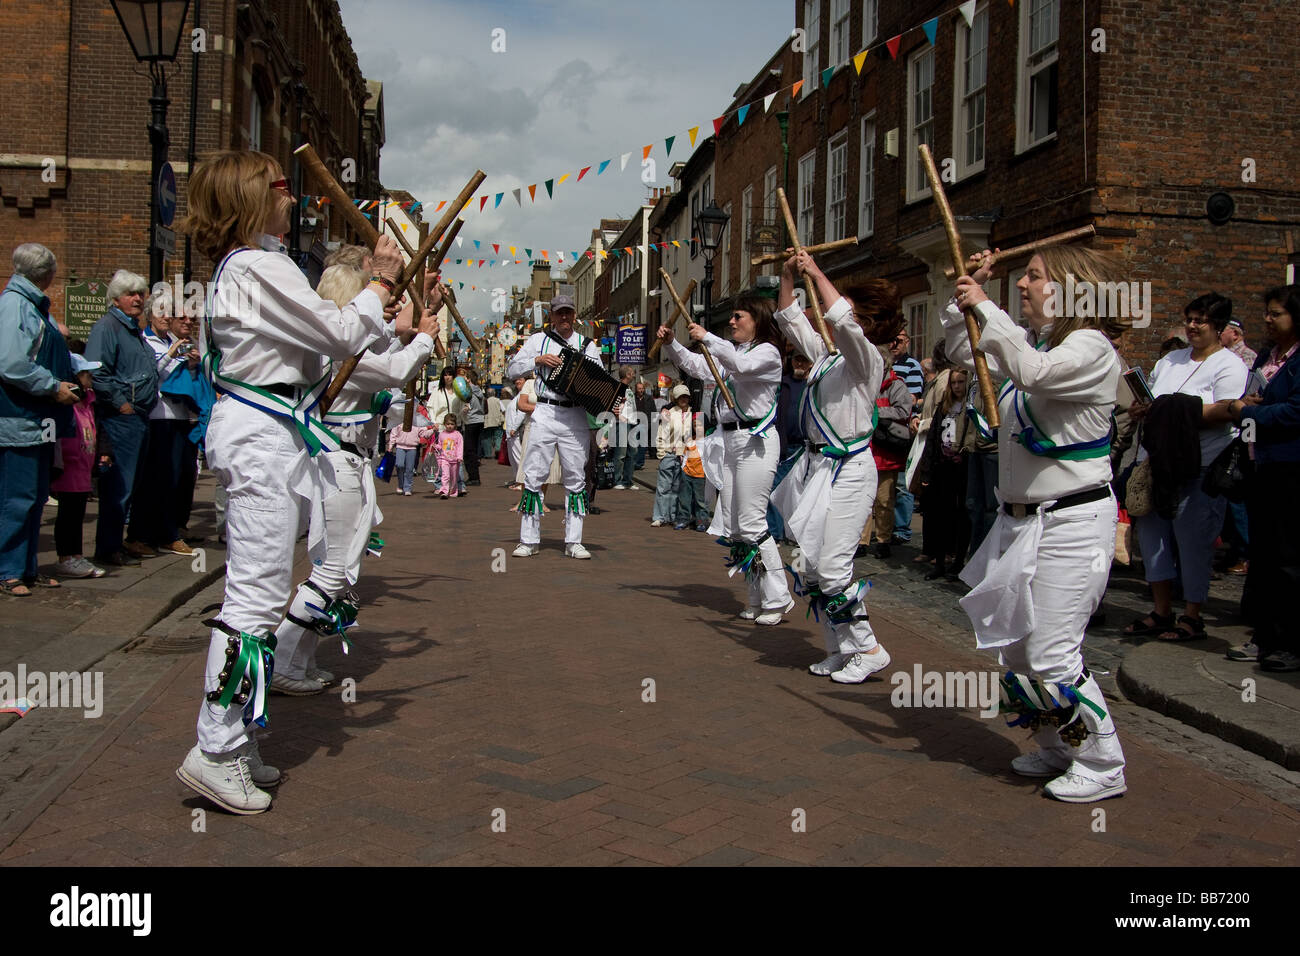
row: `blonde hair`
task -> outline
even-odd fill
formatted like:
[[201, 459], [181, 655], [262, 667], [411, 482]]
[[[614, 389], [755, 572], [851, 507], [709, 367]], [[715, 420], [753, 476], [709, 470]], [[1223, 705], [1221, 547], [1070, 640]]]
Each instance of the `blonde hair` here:
[[365, 261], [371, 254], [370, 250], [361, 245], [345, 244], [327, 255], [324, 261], [326, 268], [337, 265], [344, 265], [363, 272], [366, 268]]
[[180, 226], [182, 231], [189, 234], [198, 250], [216, 263], [229, 251], [239, 246], [256, 246], [272, 209], [271, 182], [279, 163], [266, 153], [247, 151], [224, 151], [205, 158], [194, 171], [187, 188], [188, 214]]
[[329, 300], [341, 307], [347, 305], [362, 291], [366, 284], [366, 278], [361, 271], [344, 264], [335, 264], [326, 268], [322, 274], [315, 291], [320, 298]]
[[[1047, 279], [1065, 286], [1067, 278], [1072, 276], [1075, 284], [1090, 283], [1096, 296], [1103, 284], [1118, 281], [1122, 268], [1118, 260], [1110, 253], [1077, 245], [1057, 245], [1040, 249], [1037, 254], [1042, 259]], [[1100, 316], [1095, 312], [1091, 315], [1059, 315], [1054, 318], [1048, 341], [1048, 349], [1059, 346], [1070, 333], [1081, 329], [1096, 329], [1112, 340], [1119, 337], [1129, 326], [1128, 319], [1117, 316]]]

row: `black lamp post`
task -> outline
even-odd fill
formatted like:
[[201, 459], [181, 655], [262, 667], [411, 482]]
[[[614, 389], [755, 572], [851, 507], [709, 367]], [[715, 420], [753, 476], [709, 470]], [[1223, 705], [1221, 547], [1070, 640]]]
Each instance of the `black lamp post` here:
[[148, 130], [152, 151], [150, 194], [150, 286], [162, 281], [163, 265], [163, 249], [158, 244], [158, 182], [161, 169], [166, 160], [170, 138], [166, 123], [168, 100], [164, 62], [175, 62], [182, 30], [187, 17], [190, 0], [110, 0], [137, 61], [147, 65], [153, 84], [150, 100], [151, 114]]
[[[295, 200], [291, 221], [290, 238], [290, 255], [301, 267], [303, 263], [302, 248], [302, 231], [301, 216], [303, 208], [302, 191], [302, 173], [300, 161], [295, 151], [292, 162], [292, 187]], [[298, 78], [293, 84], [292, 89], [295, 100], [295, 122], [292, 140], [294, 151], [302, 145], [302, 120], [303, 100], [308, 87]]]
[[712, 286], [713, 282], [713, 260], [721, 241], [722, 234], [728, 223], [729, 217], [711, 198], [709, 204], [698, 214], [697, 221], [702, 249], [705, 257], [705, 274], [703, 289], [705, 326], [708, 327], [710, 320]]

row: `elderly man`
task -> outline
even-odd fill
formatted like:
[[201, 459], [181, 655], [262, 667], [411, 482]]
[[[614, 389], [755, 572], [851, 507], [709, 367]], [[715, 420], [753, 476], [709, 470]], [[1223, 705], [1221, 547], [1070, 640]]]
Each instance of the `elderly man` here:
[[0, 297], [0, 590], [11, 596], [31, 596], [30, 584], [56, 588], [58, 581], [38, 574], [37, 561], [41, 515], [48, 493], [56, 438], [73, 435], [73, 406], [78, 398], [66, 341], [49, 315], [49, 298], [45, 293], [56, 273], [55, 255], [41, 245], [30, 243], [18, 246], [12, 254], [14, 274]]
[[1219, 339], [1221, 345], [1239, 357], [1248, 369], [1253, 369], [1257, 359], [1257, 352], [1249, 348], [1244, 338], [1244, 326], [1239, 318], [1233, 317], [1228, 319], [1226, 326], [1220, 334]]
[[[139, 565], [138, 558], [156, 556], [157, 551], [140, 541], [124, 545], [123, 534], [148, 444], [150, 414], [158, 400], [159, 379], [156, 354], [144, 338], [144, 306], [149, 293], [145, 278], [121, 269], [113, 277], [107, 290], [108, 312], [94, 325], [87, 344], [86, 359], [102, 363], [94, 378], [99, 428], [111, 446], [113, 464], [101, 481], [99, 514], [95, 559], [97, 563], [118, 566]], [[165, 502], [147, 502], [145, 507], [167, 507]]]

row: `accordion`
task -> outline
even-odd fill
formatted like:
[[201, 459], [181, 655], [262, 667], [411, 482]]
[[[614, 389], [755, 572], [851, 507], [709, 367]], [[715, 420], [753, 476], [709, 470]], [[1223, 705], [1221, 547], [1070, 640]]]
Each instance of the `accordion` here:
[[562, 349], [560, 366], [554, 369], [543, 379], [547, 387], [573, 401], [593, 416], [611, 411], [624, 394], [625, 386], [594, 362], [584, 358], [582, 352], [567, 346]]

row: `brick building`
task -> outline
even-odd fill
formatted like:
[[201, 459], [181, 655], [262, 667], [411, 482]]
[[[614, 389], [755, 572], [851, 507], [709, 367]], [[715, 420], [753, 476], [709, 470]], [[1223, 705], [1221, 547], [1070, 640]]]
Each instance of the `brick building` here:
[[[1009, 247], [1082, 225], [1096, 226], [1095, 245], [1116, 250], [1125, 265], [1124, 281], [1151, 283], [1150, 328], [1133, 332], [1124, 348], [1131, 360], [1149, 363], [1158, 343], [1190, 297], [1213, 288], [1232, 297], [1252, 341], [1262, 334], [1260, 294], [1291, 276], [1300, 257], [1300, 175], [1293, 102], [1300, 78], [1288, 37], [1294, 32], [1294, 5], [1284, 0], [1180, 4], [1167, 0], [980, 2], [970, 28], [949, 0], [795, 0], [793, 25], [806, 33], [806, 46], [788, 40], [737, 94], [716, 140], [716, 202], [733, 210], [728, 266], [734, 292], [745, 291], [757, 280], [747, 255], [770, 245], [781, 219], [772, 194], [783, 184], [805, 244], [858, 235], [860, 245], [819, 259], [835, 282], [884, 275], [899, 284], [917, 354], [926, 354], [939, 334], [937, 311], [950, 294], [946, 240], [916, 156], [916, 142], [925, 141], [949, 172], [945, 188], [968, 248]], [[1206, 202], [1217, 192], [1232, 197], [1236, 213], [1220, 226], [1209, 221]], [[993, 291], [1014, 317], [1019, 307], [1004, 278]], [[930, 17], [939, 17], [933, 45], [920, 27]], [[1012, 284], [1023, 270], [1024, 259], [1005, 264]], [[886, 52], [885, 41], [901, 34], [896, 60]], [[859, 75], [851, 59], [872, 46]], [[731, 110], [754, 103], [743, 125]], [[802, 78], [805, 85], [792, 100], [789, 87]], [[778, 94], [765, 114], [762, 100]]]
[[[25, 241], [47, 244], [59, 259], [59, 276], [50, 291], [55, 316], [64, 317], [64, 288], [72, 277], [105, 281], [120, 267], [148, 275], [150, 148], [147, 132], [151, 81], [136, 61], [110, 4], [99, 0], [13, 0], [0, 5], [0, 31], [12, 56], [39, 68], [11, 70], [0, 77], [0, 100], [5, 103], [6, 121], [0, 134], [0, 245], [7, 251]], [[168, 67], [170, 161], [178, 178], [178, 221], [183, 215], [190, 149], [192, 70], [197, 63], [193, 152], [197, 157], [224, 148], [258, 148], [276, 157], [289, 174], [296, 127], [349, 189], [378, 183], [378, 152], [383, 139], [382, 90], [368, 90], [341, 19], [337, 0], [193, 0], [174, 65]], [[301, 245], [344, 234], [325, 206], [323, 213], [308, 212]], [[164, 276], [185, 270], [185, 243], [177, 236], [176, 253], [165, 260]], [[192, 261], [194, 279], [205, 280], [212, 267], [195, 251]], [[320, 193], [309, 181], [301, 191]]]

